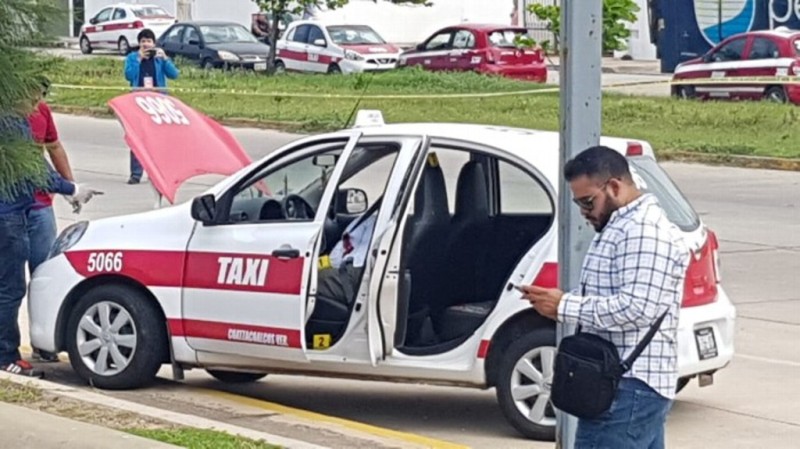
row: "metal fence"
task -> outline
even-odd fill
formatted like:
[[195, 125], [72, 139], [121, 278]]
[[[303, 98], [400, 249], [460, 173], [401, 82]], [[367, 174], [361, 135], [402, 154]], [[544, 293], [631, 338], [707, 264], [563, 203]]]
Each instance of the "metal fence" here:
[[552, 50], [558, 50], [557, 45], [557, 36], [547, 28], [548, 23], [537, 18], [537, 16], [528, 10], [529, 5], [540, 4], [548, 6], [560, 6], [561, 0], [522, 0], [524, 21], [523, 24], [529, 31], [530, 36], [537, 42], [550, 41]]

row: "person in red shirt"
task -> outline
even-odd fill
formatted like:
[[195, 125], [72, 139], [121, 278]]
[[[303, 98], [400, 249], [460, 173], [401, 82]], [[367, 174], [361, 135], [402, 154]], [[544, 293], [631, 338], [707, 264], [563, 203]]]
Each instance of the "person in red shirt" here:
[[[27, 211], [27, 228], [30, 245], [29, 258], [29, 271], [31, 275], [42, 262], [46, 261], [50, 250], [57, 236], [57, 225], [52, 203], [52, 195], [46, 192], [37, 192], [35, 196], [35, 204]], [[34, 140], [43, 146], [50, 158], [55, 169], [63, 178], [74, 182], [74, 176], [65, 150], [59, 139], [57, 128], [54, 122], [51, 109], [43, 100], [47, 93], [49, 84], [44, 82], [41, 96], [36, 99], [38, 103], [35, 111], [27, 117]], [[34, 355], [42, 361], [58, 361], [57, 355], [35, 351]]]

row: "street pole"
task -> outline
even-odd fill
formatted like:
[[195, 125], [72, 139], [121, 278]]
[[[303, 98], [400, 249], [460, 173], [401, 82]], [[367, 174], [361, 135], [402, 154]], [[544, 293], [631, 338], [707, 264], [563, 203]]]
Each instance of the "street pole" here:
[[[561, 10], [560, 51], [560, 167], [564, 167], [567, 161], [588, 147], [598, 145], [601, 134], [601, 116], [602, 10], [603, 0], [563, 0]], [[561, 240], [559, 247], [559, 284], [562, 290], [568, 291], [579, 285], [581, 263], [594, 233], [571, 200], [571, 192], [562, 172], [560, 176], [559, 201], [559, 233]], [[578, 419], [557, 411], [557, 429], [556, 448], [573, 449]], [[559, 324], [557, 331], [558, 341], [575, 332], [575, 327]]]

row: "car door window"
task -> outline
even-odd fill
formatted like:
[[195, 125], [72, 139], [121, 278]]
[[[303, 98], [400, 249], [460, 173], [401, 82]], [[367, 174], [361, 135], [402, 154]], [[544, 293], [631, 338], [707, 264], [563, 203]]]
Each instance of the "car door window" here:
[[533, 215], [554, 214], [554, 205], [547, 191], [542, 184], [528, 173], [520, 168], [504, 161], [500, 161], [498, 165], [500, 203], [500, 213], [504, 215], [522, 214]]
[[337, 148], [312, 154], [292, 161], [270, 165], [251, 177], [233, 195], [228, 218], [228, 223], [286, 221], [313, 221], [329, 179], [342, 152], [344, 147]]
[[427, 51], [432, 51], [445, 49], [450, 48], [450, 43], [453, 33], [452, 31], [445, 31], [447, 32], [440, 33], [432, 37], [425, 45], [424, 49]]
[[122, 20], [126, 18], [126, 13], [125, 9], [117, 8], [114, 12], [112, 21], [113, 20]]
[[780, 51], [778, 46], [772, 39], [761, 37], [756, 37], [753, 42], [748, 59], [752, 60], [763, 59], [772, 59], [780, 57]]
[[291, 40], [294, 42], [306, 44], [308, 41], [311, 26], [307, 25], [300, 25], [295, 31]]
[[309, 27], [308, 38], [307, 43], [312, 44], [318, 39], [325, 41], [325, 37], [322, 31], [319, 27], [315, 26]]
[[453, 42], [453, 48], [460, 49], [470, 49], [475, 47], [475, 38], [474, 34], [470, 31], [466, 30], [459, 30], [455, 35]]
[[181, 34], [186, 27], [180, 26], [176, 26], [169, 31], [164, 38], [164, 42], [170, 44], [180, 44], [181, 40]]
[[108, 21], [111, 19], [113, 8], [108, 8], [101, 10], [95, 17], [97, 23], [100, 23]]
[[183, 35], [183, 44], [188, 45], [194, 45], [189, 42], [194, 41], [200, 42], [199, 34], [196, 28], [192, 27], [187, 27]]
[[712, 60], [716, 62], [737, 61], [741, 61], [746, 42], [746, 38], [742, 38], [731, 41], [719, 48], [713, 55]]

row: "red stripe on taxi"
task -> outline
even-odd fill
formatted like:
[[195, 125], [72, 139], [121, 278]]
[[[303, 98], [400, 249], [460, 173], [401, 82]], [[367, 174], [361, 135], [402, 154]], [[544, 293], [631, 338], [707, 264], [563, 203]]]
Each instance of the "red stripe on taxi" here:
[[166, 251], [121, 250], [67, 251], [66, 257], [75, 270], [86, 278], [103, 275], [122, 275], [136, 280], [145, 285], [153, 287], [178, 287], [221, 290], [264, 292], [295, 295], [301, 292], [304, 258], [284, 259], [256, 254]]
[[294, 329], [289, 329], [257, 326], [242, 324], [200, 320], [180, 319], [168, 319], [168, 325], [172, 337], [183, 337], [208, 339], [260, 345], [294, 348], [301, 348], [301, 331]]
[[306, 52], [299, 52], [293, 51], [286, 49], [277, 50], [279, 58], [307, 62], [325, 64], [329, 64], [337, 62], [342, 59], [326, 55], [319, 54], [317, 60], [312, 60], [310, 54]]

